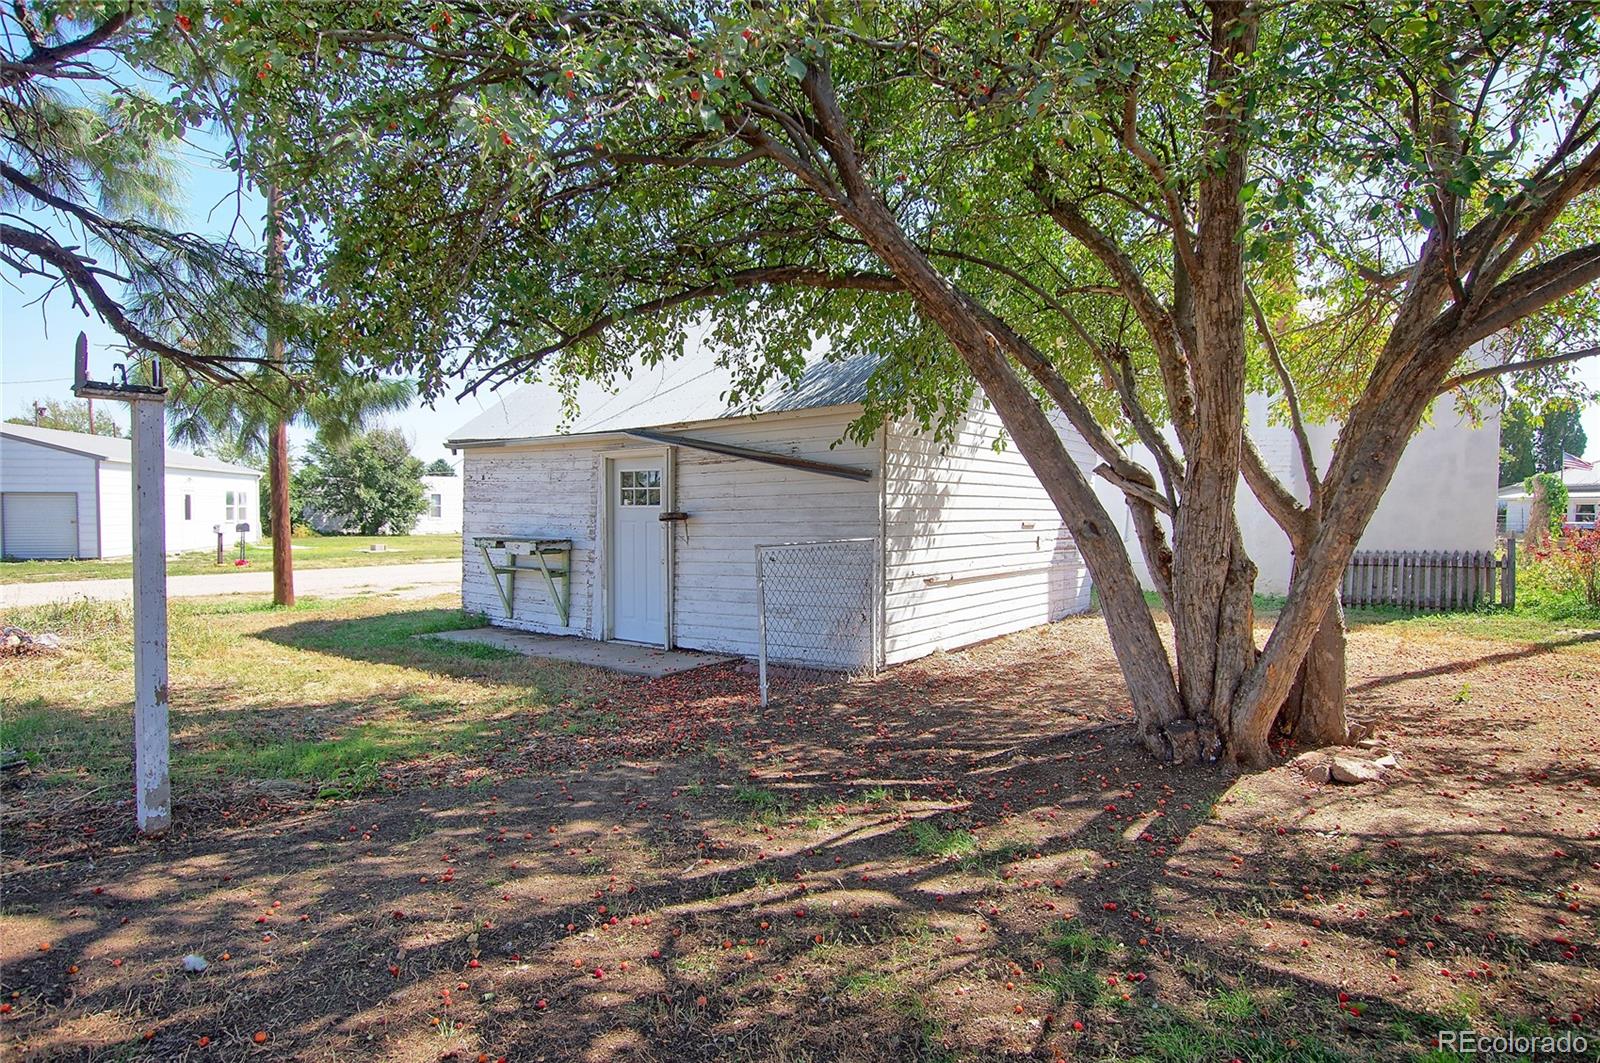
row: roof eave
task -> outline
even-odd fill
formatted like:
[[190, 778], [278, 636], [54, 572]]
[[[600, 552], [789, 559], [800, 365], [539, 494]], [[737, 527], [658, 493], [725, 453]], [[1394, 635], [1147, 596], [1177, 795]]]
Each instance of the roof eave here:
[[449, 438], [443, 445], [452, 451], [480, 448], [545, 445], [589, 441], [599, 441], [609, 438], [630, 439], [630, 433], [645, 431], [670, 431], [694, 429], [733, 422], [822, 413], [828, 411], [864, 407], [861, 401], [795, 409], [757, 412], [696, 420], [616, 428], [586, 432], [558, 433], [539, 436], [509, 437]]

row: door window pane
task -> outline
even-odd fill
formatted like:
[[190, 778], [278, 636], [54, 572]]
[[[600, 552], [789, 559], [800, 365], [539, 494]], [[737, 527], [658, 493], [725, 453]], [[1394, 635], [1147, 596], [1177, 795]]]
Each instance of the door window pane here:
[[619, 474], [619, 501], [622, 506], [661, 506], [661, 472], [657, 470], [621, 470]]

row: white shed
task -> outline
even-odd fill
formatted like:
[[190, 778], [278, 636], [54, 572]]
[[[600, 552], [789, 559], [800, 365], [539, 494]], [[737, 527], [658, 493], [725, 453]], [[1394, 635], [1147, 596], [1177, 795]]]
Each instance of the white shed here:
[[[6, 423], [0, 425], [0, 556], [8, 558], [113, 558], [132, 554], [132, 477], [131, 440]], [[173, 553], [214, 548], [219, 524], [229, 547], [239, 540], [238, 524], [248, 524], [247, 541], [259, 541], [258, 470], [176, 450], [166, 450], [167, 551]]]
[[[614, 392], [585, 384], [572, 422], [563, 424], [560, 394], [547, 383], [528, 384], [456, 432], [447, 445], [464, 453], [463, 605], [497, 624], [534, 631], [750, 655], [758, 652], [757, 547], [770, 544], [854, 541], [809, 552], [797, 576], [824, 598], [845, 580], [844, 552], [867, 553], [865, 600], [876, 615], [868, 664], [892, 664], [1034, 626], [1090, 607], [1090, 579], [1074, 543], [1032, 471], [1015, 448], [997, 447], [998, 418], [975, 406], [949, 446], [896, 423], [864, 445], [844, 437], [859, 414], [871, 365], [865, 362], [814, 362], [802, 380], [732, 409], [727, 371], [693, 356], [638, 373]], [[520, 544], [555, 543], [555, 566], [571, 575], [551, 582], [520, 570], [512, 579], [509, 610], [495, 571]], [[1088, 447], [1070, 431], [1065, 436], [1081, 464], [1090, 464]]]

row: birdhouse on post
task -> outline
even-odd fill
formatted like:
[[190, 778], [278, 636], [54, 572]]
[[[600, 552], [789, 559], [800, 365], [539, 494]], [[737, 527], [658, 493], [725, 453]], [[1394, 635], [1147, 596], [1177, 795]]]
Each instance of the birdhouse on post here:
[[134, 778], [137, 829], [151, 835], [164, 833], [172, 822], [169, 759], [168, 626], [165, 554], [165, 389], [162, 385], [159, 361], [152, 360], [149, 383], [129, 383], [125, 366], [116, 366], [121, 381], [101, 382], [88, 379], [88, 344], [86, 334], [79, 333], [76, 350], [73, 393], [78, 397], [112, 399], [129, 403], [132, 425], [134, 663]]

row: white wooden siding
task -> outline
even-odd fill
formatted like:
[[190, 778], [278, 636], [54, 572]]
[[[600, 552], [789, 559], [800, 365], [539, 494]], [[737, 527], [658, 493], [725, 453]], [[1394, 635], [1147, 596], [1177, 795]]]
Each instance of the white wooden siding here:
[[[77, 498], [77, 556], [88, 558], [101, 556], [98, 536], [99, 516], [97, 501], [96, 460], [92, 457], [7, 436], [0, 436], [0, 492], [74, 493]], [[0, 541], [0, 553], [5, 553], [5, 544]]]
[[[690, 519], [665, 525], [673, 536], [673, 628], [676, 646], [751, 655], [756, 654], [755, 549], [760, 543], [875, 536], [879, 526], [878, 447], [844, 443], [834, 447], [860, 408], [845, 407], [682, 428], [683, 435], [872, 470], [875, 478], [864, 483], [684, 448], [675, 448], [674, 506]], [[575, 440], [569, 443], [466, 449], [463, 465], [464, 515], [463, 606], [508, 627], [598, 638], [603, 636], [599, 505], [602, 458], [640, 447], [639, 442]], [[506, 620], [504, 606], [471, 539], [490, 535], [573, 540], [570, 622], [563, 628], [539, 576], [517, 575], [513, 617]]]
[[[883, 541], [884, 662], [894, 663], [990, 638], [1085, 610], [1090, 602], [1088, 571], [1041, 485], [1014, 446], [995, 451], [998, 419], [978, 409], [949, 447], [900, 425], [866, 446], [841, 441], [859, 406], [750, 418], [679, 428], [683, 435], [871, 470], [874, 478], [865, 484], [681, 447], [674, 452], [674, 506], [689, 518], [666, 525], [673, 538], [673, 637], [679, 647], [753, 655], [757, 652], [755, 549], [760, 544], [865, 537]], [[464, 521], [463, 604], [498, 623], [533, 630], [602, 638], [600, 480], [606, 455], [639, 447], [636, 441], [575, 439], [569, 442], [466, 449], [463, 465]], [[519, 575], [510, 619], [471, 539], [486, 535], [573, 540], [570, 622], [562, 627], [540, 578]], [[1068, 429], [1062, 433], [1080, 466], [1093, 464], [1086, 444]]]
[[[884, 559], [884, 656], [892, 664], [1013, 632], [1089, 608], [1090, 582], [1086, 567], [1046, 493], [1014, 444], [995, 450], [1001, 426], [995, 414], [975, 406], [953, 441], [945, 445], [906, 422], [891, 427], [885, 444]], [[1063, 427], [1062, 435], [1081, 467], [1091, 465], [1089, 449], [1075, 433]]]
[[[463, 608], [484, 614], [497, 624], [529, 630], [600, 637], [596, 575], [597, 493], [599, 458], [595, 446], [576, 442], [549, 446], [466, 450], [462, 471], [464, 507]], [[471, 541], [478, 535], [572, 540], [569, 623], [563, 627], [542, 577], [534, 573], [515, 576], [513, 596], [514, 614], [509, 619], [481, 554]]]
[[[834, 407], [821, 410], [723, 422], [681, 431], [688, 436], [873, 471], [872, 480], [860, 482], [683, 448], [677, 450], [677, 508], [689, 514], [689, 520], [673, 525], [675, 569], [674, 627], [678, 646], [753, 656], [758, 652], [754, 548], [763, 544], [877, 536], [879, 528], [880, 447], [840, 441], [860, 407]], [[819, 580], [832, 575], [822, 570]]]

